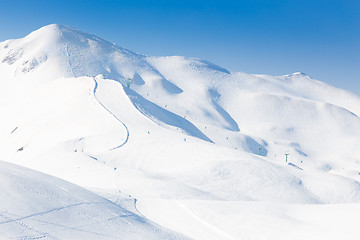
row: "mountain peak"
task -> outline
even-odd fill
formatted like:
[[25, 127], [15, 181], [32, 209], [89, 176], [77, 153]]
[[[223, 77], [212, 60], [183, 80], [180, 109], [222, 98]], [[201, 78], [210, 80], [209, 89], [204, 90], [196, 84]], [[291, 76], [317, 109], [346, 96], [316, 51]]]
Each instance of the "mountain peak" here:
[[[10, 75], [16, 76], [30, 72], [34, 72], [41, 65], [46, 62], [52, 62], [52, 67], [57, 70], [52, 72], [57, 72], [56, 76], [76, 76], [104, 74], [114, 70], [109, 67], [112, 63], [111, 59], [115, 56], [119, 57], [129, 52], [107, 41], [95, 36], [70, 27], [59, 24], [51, 24], [40, 28], [32, 32], [25, 37], [21, 39], [10, 40], [6, 42], [0, 53], [1, 63], [6, 63], [11, 66]], [[49, 74], [45, 69], [43, 75], [45, 76]]]
[[37, 30], [34, 31], [44, 31], [55, 30], [59, 30], [63, 28], [69, 28], [69, 27], [59, 24], [54, 24], [56, 23], [52, 24], [46, 25], [42, 27]]
[[[32, 40], [41, 39], [43, 42], [44, 40], [57, 41], [61, 40], [63, 41], [67, 41], [82, 40], [80, 41], [84, 43], [85, 39], [93, 39], [100, 40], [100, 38], [96, 37], [93, 35], [86, 33], [74, 28], [59, 24], [51, 24], [40, 28], [32, 32], [24, 38], [31, 41]], [[101, 39], [101, 41], [106, 42], [106, 41]]]
[[305, 73], [301, 72], [295, 72], [291, 74], [289, 74], [289, 76], [304, 77], [311, 77]]
[[310, 76], [305, 73], [301, 72], [294, 72], [294, 73], [283, 75], [286, 77], [302, 78], [306, 77], [307, 78], [311, 78]]
[[32, 32], [31, 34], [34, 33], [43, 33], [56, 31], [57, 32], [78, 32], [76, 33], [82, 32], [79, 30], [65, 25], [59, 24], [48, 24], [50, 25], [46, 25]]
[[60, 33], [67, 30], [68, 28], [70, 31], [70, 28], [59, 24], [51, 24], [40, 28], [32, 32], [23, 39], [31, 40], [29, 41], [41, 38], [42, 39], [46, 39], [50, 38], [53, 39], [60, 36]]
[[299, 75], [304, 76], [308, 76], [308, 75], [302, 72], [295, 72], [290, 75], [296, 76], [295, 75], [301, 76]]

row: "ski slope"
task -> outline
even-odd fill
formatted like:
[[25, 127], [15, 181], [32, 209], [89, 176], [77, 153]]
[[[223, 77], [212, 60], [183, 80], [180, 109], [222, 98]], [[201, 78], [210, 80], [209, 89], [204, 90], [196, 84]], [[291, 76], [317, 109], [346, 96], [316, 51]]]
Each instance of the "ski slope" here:
[[154, 224], [137, 214], [127, 210], [119, 204], [115, 204], [108, 200], [82, 188], [68, 182], [43, 174], [28, 169], [4, 162], [0, 162], [0, 171], [1, 187], [0, 202], [1, 206], [0, 221], [0, 239], [140, 239], [185, 239], [184, 237], [175, 234]]
[[[168, 229], [193, 239], [338, 239], [356, 239], [357, 233], [353, 221], [359, 210], [360, 192], [360, 96], [315, 80], [301, 72], [280, 76], [272, 76], [232, 72], [204, 60], [177, 56], [165, 57], [153, 57], [135, 53], [87, 33], [61, 25], [52, 24], [39, 29], [21, 39], [9, 40], [0, 43], [0, 109], [2, 116], [0, 123], [0, 159], [56, 177], [96, 192], [115, 204], [127, 202], [125, 195], [136, 199], [136, 209], [145, 217]], [[98, 232], [116, 234], [111, 230], [102, 228]], [[299, 227], [303, 230], [301, 234], [295, 232]], [[284, 153], [289, 154], [286, 162]]]

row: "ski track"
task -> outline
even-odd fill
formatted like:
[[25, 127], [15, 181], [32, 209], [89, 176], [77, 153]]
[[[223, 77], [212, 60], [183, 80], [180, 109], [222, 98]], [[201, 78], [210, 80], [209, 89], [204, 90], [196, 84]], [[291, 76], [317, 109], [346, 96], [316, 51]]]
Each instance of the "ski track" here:
[[69, 50], [68, 45], [67, 43], [66, 48], [66, 53], [70, 69], [71, 73], [72, 73], [73, 77], [76, 77], [75, 73], [74, 73], [72, 64]]
[[47, 238], [55, 240], [59, 240], [59, 239], [55, 237], [50, 235], [49, 233], [43, 232], [25, 223], [20, 221], [19, 219], [23, 219], [24, 218], [20, 218], [14, 219], [1, 213], [0, 214], [2, 217], [9, 220], [1, 223], [15, 223], [21, 226], [22, 227], [34, 232], [38, 233], [38, 235], [34, 235], [34, 234], [30, 236], [28, 235], [27, 237], [26, 235], [22, 236], [17, 236], [16, 239], [25, 239], [23, 240], [36, 239]]
[[6, 221], [4, 221], [0, 222], [0, 224], [4, 224], [12, 222], [29, 218], [36, 216], [40, 216], [43, 215], [56, 211], [81, 205], [94, 204], [101, 204], [105, 202], [82, 202], [84, 203], [79, 203], [65, 206], [57, 208], [51, 209], [47, 211], [36, 213], [26, 216], [10, 220]]
[[27, 229], [38, 233], [38, 235], [32, 235], [16, 236], [16, 239], [22, 239], [26, 240], [33, 239], [38, 239], [47, 238], [55, 240], [61, 240], [47, 232], [43, 232], [33, 227], [28, 224], [21, 221], [22, 220], [30, 220], [38, 222], [56, 226], [61, 227], [61, 229], [54, 230], [53, 233], [65, 230], [65, 229], [70, 230], [92, 234], [101, 237], [105, 237], [115, 239], [119, 239], [118, 237], [111, 235], [85, 230], [80, 228], [96, 223], [100, 223], [105, 220], [109, 220], [119, 218], [123, 220], [126, 224], [133, 225], [124, 218], [135, 216], [132, 214], [122, 214], [109, 218], [76, 226], [72, 227], [57, 223], [42, 220], [33, 218], [35, 217], [42, 216], [52, 212], [59, 211], [64, 209], [78, 206], [86, 204], [108, 204], [105, 202], [84, 202], [82, 203], [74, 204], [62, 207], [51, 209], [47, 211], [32, 214], [24, 217], [12, 218], [8, 216], [3, 213], [0, 213], [0, 216], [9, 220], [0, 222], [0, 224], [15, 223]]
[[109, 149], [110, 150], [114, 150], [120, 148], [125, 145], [128, 141], [129, 137], [129, 131], [126, 125], [114, 114], [102, 103], [100, 102], [96, 96], [96, 92], [98, 87], [98, 83], [96, 79], [93, 78], [95, 84], [93, 92], [94, 97], [97, 102], [109, 113], [119, 122], [121, 123], [126, 130], [127, 134], [126, 138], [122, 144], [113, 148]]
[[175, 199], [176, 204], [182, 209], [195, 221], [199, 223], [199, 225], [203, 225], [206, 228], [211, 229], [218, 234], [224, 237], [224, 239], [229, 240], [235, 240], [232, 236], [206, 221], [201, 218], [194, 213], [182, 203], [180, 201], [176, 200]]
[[[50, 222], [38, 219], [30, 219], [37, 222], [38, 222], [47, 224], [60, 227], [62, 228], [52, 231], [52, 233], [53, 233], [65, 230], [69, 230], [86, 233], [92, 234], [98, 236], [106, 237], [108, 238], [119, 239], [118, 237], [110, 235], [92, 231], [81, 229], [81, 227], [85, 227], [96, 223], [102, 223], [104, 220], [96, 221], [94, 222], [90, 222], [86, 224], [79, 225], [71, 227], [72, 226], [67, 226], [62, 224]], [[119, 217], [127, 223], [130, 223], [121, 217], [127, 217], [131, 215], [120, 215], [111, 218], [105, 219], [105, 220], [109, 220], [117, 218], [119, 218]]]

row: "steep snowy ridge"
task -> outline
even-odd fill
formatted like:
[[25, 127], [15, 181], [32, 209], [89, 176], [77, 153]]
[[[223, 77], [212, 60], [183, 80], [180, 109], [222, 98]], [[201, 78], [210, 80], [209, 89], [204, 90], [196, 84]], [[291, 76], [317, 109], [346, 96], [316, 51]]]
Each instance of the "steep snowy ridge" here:
[[[177, 56], [165, 57], [154, 57], [138, 54], [97, 37], [66, 26], [52, 24], [33, 32], [24, 38], [0, 42], [0, 159], [39, 171], [60, 178], [94, 191], [112, 201], [108, 203], [111, 209], [126, 202], [134, 201], [140, 214], [167, 228], [194, 239], [278, 239], [325, 239], [356, 239], [357, 229], [349, 230], [355, 213], [360, 213], [360, 100], [359, 96], [315, 80], [303, 73], [274, 76], [233, 72], [201, 59]], [[47, 204], [48, 199], [34, 197], [28, 208], [17, 212], [18, 226], [28, 226], [26, 236], [66, 239], [79, 229], [66, 228], [60, 211], [60, 222], [53, 222], [57, 215], [47, 220], [30, 216], [32, 212], [41, 212], [47, 209], [34, 209], [33, 203]], [[113, 210], [106, 212], [98, 222], [90, 222], [96, 232], [116, 239], [122, 230], [129, 234], [129, 239], [140, 239], [148, 230], [155, 239], [182, 238], [159, 226], [160, 235], [156, 235], [156, 227], [146, 220], [127, 227], [123, 226], [124, 220], [109, 220]], [[44, 183], [44, 187], [39, 187], [39, 195], [51, 196], [47, 189], [53, 182], [57, 187], [61, 183], [47, 175], [39, 176], [33, 185]], [[0, 216], [15, 218], [6, 213], [13, 211], [22, 194], [19, 189], [13, 206], [8, 207], [10, 197], [0, 198]], [[6, 237], [22, 238], [23, 227], [13, 228], [4, 220], [0, 227]], [[76, 216], [84, 214], [88, 211], [101, 212], [103, 207], [94, 205], [79, 212], [68, 210], [74, 224], [82, 225]], [[49, 224], [63, 227], [68, 235], [56, 234], [50, 230]], [[16, 186], [10, 182], [22, 176], [9, 177], [3, 188], [5, 192]], [[53, 191], [65, 198], [73, 199], [75, 190], [67, 193], [59, 189]], [[18, 167], [0, 163], [0, 175]], [[32, 174], [31, 170], [20, 169], [22, 175]], [[306, 231], [296, 236], [297, 225]], [[58, 205], [65, 206], [70, 202], [59, 200]], [[312, 212], [323, 215], [312, 220]], [[280, 229], [276, 223], [283, 224], [288, 230]], [[82, 231], [79, 239], [88, 239]], [[34, 221], [47, 223], [39, 227]], [[329, 218], [334, 214], [341, 220]], [[28, 222], [21, 221], [30, 215]]]

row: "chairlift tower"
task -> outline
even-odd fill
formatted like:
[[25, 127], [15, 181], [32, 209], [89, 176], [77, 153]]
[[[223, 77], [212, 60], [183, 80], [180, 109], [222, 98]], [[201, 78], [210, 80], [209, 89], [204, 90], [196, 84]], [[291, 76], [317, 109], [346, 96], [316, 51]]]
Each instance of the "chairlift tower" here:
[[286, 162], [288, 162], [288, 155], [291, 155], [289, 153], [285, 153], [286, 158]]
[[131, 82], [132, 79], [130, 77], [126, 77], [127, 83], [127, 87], [130, 88]]

